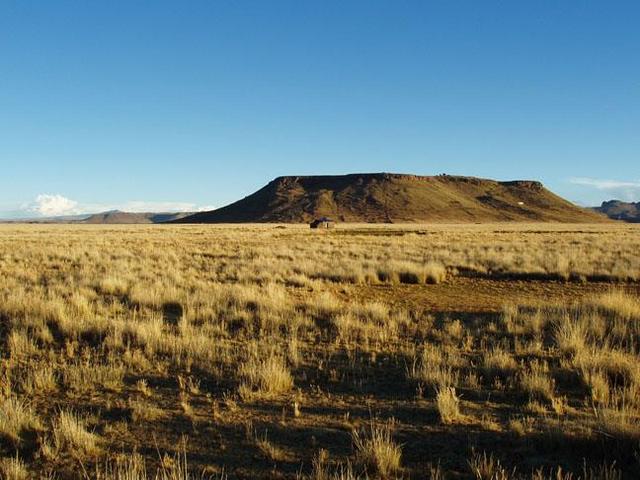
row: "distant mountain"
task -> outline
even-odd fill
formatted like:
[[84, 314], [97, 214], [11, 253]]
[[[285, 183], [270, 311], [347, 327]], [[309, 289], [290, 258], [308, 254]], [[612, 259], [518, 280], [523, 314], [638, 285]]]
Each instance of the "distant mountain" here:
[[594, 207], [593, 210], [604, 214], [612, 219], [635, 223], [640, 223], [640, 202], [632, 203], [634, 202], [625, 202], [617, 200], [610, 200], [602, 203], [600, 207]]
[[503, 182], [481, 178], [445, 175], [429, 176], [383, 173], [331, 176], [292, 176], [278, 177], [256, 192], [234, 203], [216, 210], [197, 213], [172, 221], [178, 223], [307, 222], [318, 217], [329, 217], [341, 222], [376, 222], [380, 223], [445, 222], [601, 222], [607, 220], [593, 211], [579, 207], [554, 194], [535, 181], [511, 181]]
[[178, 219], [192, 214], [193, 212], [141, 213], [125, 212], [115, 210], [93, 214], [63, 216], [6, 220], [5, 223], [45, 223], [78, 224], [151, 224], [162, 223]]
[[192, 214], [192, 212], [160, 213], [140, 213], [124, 212], [116, 210], [91, 215], [86, 218], [74, 223], [93, 224], [148, 224], [163, 223], [181, 218]]

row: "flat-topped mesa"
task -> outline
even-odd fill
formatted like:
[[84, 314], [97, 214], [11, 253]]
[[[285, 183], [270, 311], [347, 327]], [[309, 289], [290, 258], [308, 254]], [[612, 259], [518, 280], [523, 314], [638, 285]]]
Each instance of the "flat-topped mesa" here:
[[529, 180], [499, 181], [474, 177], [445, 175], [425, 176], [382, 172], [340, 175], [290, 176], [277, 177], [259, 190], [241, 200], [216, 210], [198, 213], [175, 221], [181, 223], [231, 223], [264, 222], [306, 223], [315, 218], [328, 217], [341, 222], [397, 223], [439, 222], [443, 223], [514, 222], [598, 222], [607, 221], [602, 216], [564, 200], [546, 189], [540, 182]]

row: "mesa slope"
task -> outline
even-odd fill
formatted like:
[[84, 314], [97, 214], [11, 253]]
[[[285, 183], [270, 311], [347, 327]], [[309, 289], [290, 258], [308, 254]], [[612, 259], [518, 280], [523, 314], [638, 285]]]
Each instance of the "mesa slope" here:
[[519, 222], [546, 222], [587, 223], [608, 221], [601, 215], [579, 207], [550, 192], [538, 181], [499, 181], [470, 177], [442, 175], [436, 176], [423, 176], [383, 173], [332, 176], [292, 176], [278, 177], [261, 189], [241, 200], [216, 210], [194, 214], [174, 221], [176, 223], [221, 223], [278, 222], [289, 223], [306, 222], [318, 217], [327, 216], [342, 222], [397, 223], [440, 222], [458, 223], [514, 221]]

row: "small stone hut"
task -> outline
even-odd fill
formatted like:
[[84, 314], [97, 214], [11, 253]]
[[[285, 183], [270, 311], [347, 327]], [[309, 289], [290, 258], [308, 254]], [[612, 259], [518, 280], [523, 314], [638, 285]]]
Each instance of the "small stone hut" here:
[[310, 228], [315, 229], [330, 229], [335, 227], [335, 222], [329, 218], [327, 217], [319, 217], [321, 218], [314, 219], [310, 224]]

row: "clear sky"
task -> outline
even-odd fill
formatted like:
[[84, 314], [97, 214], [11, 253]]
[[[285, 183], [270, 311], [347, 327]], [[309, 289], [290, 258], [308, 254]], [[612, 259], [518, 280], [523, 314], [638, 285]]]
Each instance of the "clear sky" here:
[[640, 201], [640, 3], [636, 0], [390, 1], [159, 1], [57, 1], [0, 0], [0, 216], [74, 212], [115, 208], [146, 210], [218, 207], [249, 194], [276, 176], [380, 171], [421, 174], [449, 173], [504, 179], [539, 179], [556, 192], [582, 204], [596, 204], [607, 198]]

